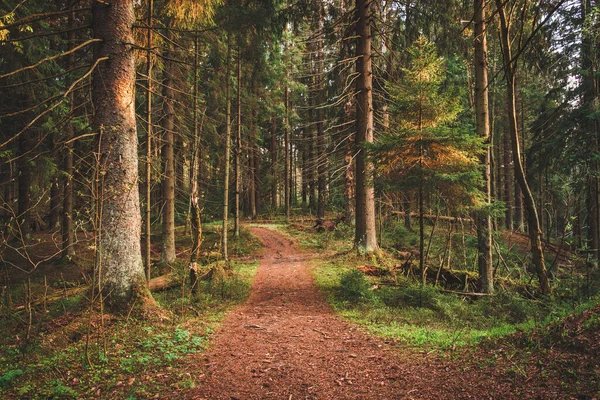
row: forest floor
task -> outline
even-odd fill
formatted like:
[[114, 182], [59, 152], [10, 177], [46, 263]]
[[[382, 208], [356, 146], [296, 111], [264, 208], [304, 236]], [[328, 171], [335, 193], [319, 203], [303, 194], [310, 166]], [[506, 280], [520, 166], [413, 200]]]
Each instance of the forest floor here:
[[[425, 307], [412, 306], [380, 308], [379, 321], [351, 318], [335, 299], [344, 271], [357, 270], [355, 264], [373, 261], [348, 253], [348, 238], [340, 232], [316, 232], [309, 223], [292, 226], [249, 225], [238, 242], [232, 240], [234, 259], [231, 272], [214, 281], [203, 281], [198, 294], [192, 297], [182, 285], [153, 295], [166, 312], [164, 321], [135, 314], [115, 315], [99, 312], [86, 301], [85, 265], [92, 253], [83, 237], [78, 251], [79, 263], [41, 262], [30, 274], [13, 272], [4, 284], [13, 288], [12, 308], [0, 312], [0, 367], [0, 399], [15, 399], [286, 399], [600, 399], [600, 306], [591, 305], [528, 328], [515, 327], [510, 334], [468, 342], [441, 347], [402, 339], [395, 330], [384, 334], [373, 326], [412, 326], [408, 313], [425, 316], [427, 335], [433, 337], [438, 316]], [[457, 338], [467, 332], [466, 319], [457, 318], [456, 326], [445, 327], [448, 334]], [[206, 229], [206, 252], [210, 253], [219, 238], [217, 230]], [[53, 242], [40, 240], [31, 255], [51, 254]], [[32, 291], [33, 308], [23, 308], [28, 301], [17, 294], [20, 287]], [[368, 292], [383, 292], [370, 282], [366, 281]], [[479, 305], [453, 294], [455, 302]], [[172, 268], [187, 272], [187, 264], [181, 263]], [[498, 302], [498, 312], [507, 313], [503, 302]], [[404, 284], [387, 289], [398, 291], [407, 289]], [[449, 297], [435, 297], [447, 306]], [[182, 241], [180, 247], [182, 253], [190, 244]], [[364, 305], [348, 306], [359, 311]], [[508, 242], [518, 245], [518, 236]], [[172, 273], [168, 268], [158, 274]]]
[[[211, 399], [492, 399], [544, 399], [595, 398], [595, 394], [563, 392], [565, 385], [557, 374], [549, 373], [543, 366], [549, 356], [555, 361], [580, 356], [569, 351], [554, 350], [555, 354], [517, 351], [494, 345], [462, 349], [451, 356], [406, 347], [370, 336], [359, 327], [344, 321], [334, 314], [314, 283], [310, 267], [323, 256], [300, 251], [292, 241], [280, 233], [263, 227], [254, 227], [250, 230], [264, 244], [264, 251], [248, 302], [230, 313], [215, 336], [208, 352], [191, 356], [184, 361], [186, 370], [198, 379], [194, 388], [164, 398]], [[583, 340], [592, 349], [598, 354], [598, 337]], [[597, 360], [592, 357], [590, 365], [597, 365]]]

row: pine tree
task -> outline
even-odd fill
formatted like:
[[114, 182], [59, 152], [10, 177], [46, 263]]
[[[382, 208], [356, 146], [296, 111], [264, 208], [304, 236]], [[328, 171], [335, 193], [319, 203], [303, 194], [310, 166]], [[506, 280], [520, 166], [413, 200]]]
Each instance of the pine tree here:
[[438, 56], [434, 45], [425, 38], [420, 36], [409, 50], [409, 67], [401, 69], [403, 78], [398, 82], [388, 84], [391, 100], [391, 119], [389, 131], [378, 139], [372, 149], [371, 157], [379, 160], [378, 166], [384, 183], [391, 188], [417, 192], [419, 221], [419, 264], [424, 284], [426, 280], [424, 233], [425, 198], [433, 187], [436, 195], [453, 199], [453, 206], [455, 210], [468, 209], [477, 203], [479, 196], [478, 156], [481, 141], [468, 132], [468, 127], [462, 126], [458, 120], [460, 105], [445, 81], [446, 71], [444, 60]]
[[134, 296], [148, 296], [140, 246], [141, 220], [138, 187], [138, 146], [135, 116], [135, 65], [132, 29], [135, 19], [134, 0], [124, 0], [109, 4], [94, 2], [92, 6], [92, 25], [94, 37], [101, 40], [96, 46], [94, 56], [100, 63], [94, 72], [92, 95], [96, 111], [94, 116], [93, 127], [98, 136], [100, 189], [99, 196], [101, 221], [99, 247], [97, 257], [97, 269], [101, 288], [108, 303], [115, 309], [124, 309]]

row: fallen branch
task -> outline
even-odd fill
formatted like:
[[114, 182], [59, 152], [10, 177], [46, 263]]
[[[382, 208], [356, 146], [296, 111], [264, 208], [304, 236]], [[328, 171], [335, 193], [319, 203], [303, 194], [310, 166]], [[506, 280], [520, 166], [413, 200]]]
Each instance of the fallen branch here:
[[493, 296], [493, 294], [487, 293], [468, 292], [462, 291], [458, 291], [450, 290], [440, 289], [441, 292], [448, 293], [457, 294], [467, 296], [481, 297], [486, 296]]

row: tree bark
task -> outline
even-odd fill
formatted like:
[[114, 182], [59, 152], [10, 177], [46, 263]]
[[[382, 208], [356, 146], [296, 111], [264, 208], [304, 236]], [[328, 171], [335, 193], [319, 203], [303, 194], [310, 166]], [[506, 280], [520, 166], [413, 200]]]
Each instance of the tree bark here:
[[[65, 127], [65, 141], [63, 163], [64, 178], [62, 183], [63, 195], [62, 214], [61, 216], [62, 258], [71, 258], [75, 256], [75, 232], [73, 220], [73, 178], [74, 170], [73, 155], [74, 147], [71, 141], [74, 136], [74, 127], [71, 120]], [[68, 19], [69, 32], [68, 34], [69, 48], [76, 47], [75, 38], [75, 31], [73, 30], [75, 18], [74, 12], [70, 12]], [[70, 118], [74, 118], [75, 102], [75, 97], [73, 91], [69, 97]], [[70, 68], [75, 67], [75, 53], [69, 54], [67, 62]]]
[[[324, 129], [324, 118], [323, 102], [324, 97], [323, 76], [324, 63], [323, 56], [323, 40], [321, 35], [317, 43], [316, 60], [315, 64], [317, 71], [316, 70], [317, 110], [317, 147], [318, 151], [317, 166], [317, 188], [318, 192], [317, 215], [317, 219], [325, 219], [326, 206], [328, 197], [328, 190], [327, 173], [328, 169], [327, 140]], [[317, 4], [319, 11], [319, 16], [317, 28], [320, 33], [323, 28], [323, 9], [321, 5]]]
[[200, 199], [198, 187], [200, 181], [199, 177], [200, 163], [200, 143], [198, 115], [198, 37], [196, 34], [194, 45], [194, 59], [193, 108], [193, 134], [192, 159], [190, 185], [191, 219], [192, 245], [189, 268], [190, 274], [190, 283], [192, 292], [196, 292], [198, 287], [198, 260], [202, 238]]
[[32, 231], [31, 204], [31, 193], [32, 173], [30, 148], [33, 148], [29, 136], [33, 133], [29, 130], [20, 135], [18, 140], [19, 150], [19, 157], [17, 162], [18, 170], [18, 202], [17, 206], [18, 214], [17, 222], [19, 225], [21, 240], [24, 240], [30, 237]]
[[237, 127], [234, 153], [235, 183], [235, 210], [234, 231], [234, 235], [237, 239], [240, 235], [240, 204], [241, 182], [241, 155], [242, 145], [241, 112], [241, 61], [240, 48], [238, 43], [237, 60]]
[[352, 145], [349, 140], [346, 145], [346, 153], [344, 158], [345, 166], [345, 185], [344, 196], [346, 201], [345, 214], [346, 222], [350, 223], [354, 221], [355, 215], [355, 184], [354, 167], [355, 169], [354, 160], [354, 153]]
[[165, 34], [167, 41], [165, 45], [164, 55], [165, 63], [163, 71], [163, 84], [162, 88], [163, 104], [163, 116], [162, 120], [163, 138], [162, 151], [163, 169], [162, 192], [163, 205], [162, 209], [163, 213], [162, 217], [163, 221], [162, 230], [162, 249], [161, 260], [165, 263], [172, 263], [176, 260], [175, 245], [175, 181], [174, 148], [175, 113], [174, 106], [173, 71], [175, 67], [174, 62], [171, 61], [171, 42], [173, 34], [171, 30], [167, 30]]
[[[52, 178], [50, 184], [51, 184], [50, 193], [50, 213], [49, 230], [55, 230], [59, 228], [60, 212], [60, 189], [58, 175], [57, 171]], [[58, 160], [58, 156], [56, 153], [53, 159]], [[57, 145], [56, 143], [52, 145], [56, 149]]]
[[371, 0], [356, 0], [356, 19], [357, 53], [356, 70], [358, 76], [356, 80], [357, 106], [356, 159], [356, 211], [355, 244], [359, 251], [369, 253], [374, 251], [378, 248], [376, 236], [375, 211], [375, 198], [373, 182], [374, 166], [368, 159], [366, 152], [363, 148], [365, 144], [373, 142], [373, 116], [371, 40]]
[[230, 34], [228, 34], [227, 41], [226, 70], [226, 123], [225, 146], [224, 181], [223, 208], [223, 216], [221, 250], [224, 261], [228, 261], [228, 227], [229, 205], [229, 187], [230, 175], [231, 153], [231, 90], [230, 86], [231, 64], [231, 41]]
[[151, 203], [152, 197], [151, 193], [152, 149], [152, 138], [153, 134], [152, 115], [152, 90], [153, 86], [152, 75], [152, 49], [153, 17], [153, 0], [148, 0], [148, 11], [147, 20], [148, 28], [147, 33], [146, 71], [147, 79], [146, 104], [146, 147], [145, 180], [146, 185], [145, 195], [146, 199], [145, 210], [144, 233], [145, 250], [144, 258], [145, 264], [146, 280], [149, 282], [151, 278]]
[[278, 198], [277, 181], [278, 177], [277, 170], [278, 155], [277, 142], [277, 124], [275, 116], [271, 116], [271, 130], [270, 143], [271, 163], [270, 167], [271, 175], [271, 206], [274, 212], [278, 208], [277, 196]]
[[[503, 132], [503, 180], [504, 198], [506, 210], [505, 215], [505, 227], [509, 230], [513, 231], [513, 200], [514, 200], [512, 192], [514, 188], [513, 181], [513, 173], [514, 165], [511, 169], [511, 165], [514, 161], [511, 148], [511, 140], [509, 132]], [[510, 107], [508, 103], [506, 107]]]
[[135, 67], [133, 27], [135, 21], [134, 0], [124, 0], [110, 3], [92, 2], [92, 27], [95, 38], [103, 40], [94, 47], [94, 59], [109, 58], [100, 63], [93, 74], [92, 96], [95, 112], [93, 120], [93, 130], [98, 133], [99, 164], [101, 180], [99, 196], [101, 219], [99, 246], [97, 253], [97, 263], [99, 282], [105, 301], [116, 310], [124, 310], [134, 297], [150, 296], [145, 279], [140, 246], [141, 224], [138, 185], [138, 146], [135, 115]]
[[[588, 245], [592, 250], [594, 259], [600, 264], [600, 181], [599, 177], [600, 165], [596, 158], [591, 157], [587, 182], [587, 197], [586, 201], [588, 216]], [[590, 115], [594, 110], [593, 105], [599, 104], [598, 81], [596, 77], [598, 72], [598, 61], [595, 60], [594, 53], [598, 51], [598, 43], [594, 43], [594, 35], [585, 31], [582, 38], [581, 61], [581, 69], [586, 72], [582, 82], [583, 92], [583, 102], [586, 109], [585, 115]], [[587, 135], [588, 141], [587, 145], [590, 146], [590, 151], [595, 155], [600, 154], [600, 140], [598, 139], [600, 131], [600, 119], [596, 117], [592, 119], [587, 118], [583, 125]], [[587, 19], [592, 11], [592, 0], [582, 0], [581, 5], [583, 19]]]
[[[289, 88], [286, 81], [284, 92], [284, 152], [285, 150], [284, 159], [285, 163], [284, 174], [284, 204], [286, 219], [289, 221], [291, 209], [291, 187], [290, 183], [291, 179], [291, 137], [289, 123]], [[288, 66], [286, 64], [286, 79], [288, 76], [287, 70]]]
[[504, 71], [507, 84], [508, 121], [512, 147], [515, 178], [520, 186], [524, 200], [524, 204], [527, 210], [527, 217], [529, 228], [529, 233], [533, 262], [539, 280], [540, 290], [543, 295], [550, 295], [551, 289], [545, 264], [541, 238], [542, 234], [540, 227], [539, 219], [534, 199], [526, 178], [521, 160], [521, 153], [517, 120], [517, 115], [515, 85], [515, 62], [512, 58], [511, 43], [509, 29], [504, 11], [502, 0], [496, 0], [496, 4], [501, 24], [501, 42], [503, 54], [504, 66]]
[[[491, 205], [491, 147], [489, 143], [490, 135], [490, 126], [488, 96], [487, 40], [486, 25], [486, 0], [474, 0], [474, 39], [475, 99], [476, 130], [479, 137], [483, 138], [486, 144], [486, 151], [480, 158], [480, 162], [483, 166], [483, 183], [482, 188], [486, 206]], [[492, 247], [492, 223], [489, 210], [478, 210], [476, 218], [478, 247], [478, 260], [479, 286], [482, 293], [492, 293], [494, 289], [493, 282]]]

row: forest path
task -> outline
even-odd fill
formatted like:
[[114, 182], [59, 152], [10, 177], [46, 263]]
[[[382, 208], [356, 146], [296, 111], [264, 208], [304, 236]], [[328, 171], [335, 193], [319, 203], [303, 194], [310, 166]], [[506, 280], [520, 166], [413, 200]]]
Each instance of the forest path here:
[[[379, 339], [371, 337], [358, 328], [337, 318], [314, 284], [309, 265], [315, 255], [299, 251], [281, 234], [263, 227], [253, 227], [250, 231], [259, 238], [265, 248], [249, 299], [245, 304], [228, 315], [208, 352], [196, 359], [197, 367], [203, 371], [194, 388], [183, 394], [178, 393], [176, 398], [201, 399], [377, 399], [426, 398], [434, 399], [489, 398], [490, 390], [499, 390], [497, 382], [488, 387], [482, 376], [473, 377], [474, 371], [468, 373], [424, 353], [400, 353]], [[501, 398], [513, 398], [507, 392]]]

